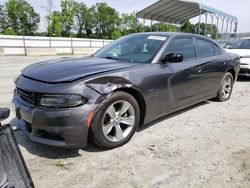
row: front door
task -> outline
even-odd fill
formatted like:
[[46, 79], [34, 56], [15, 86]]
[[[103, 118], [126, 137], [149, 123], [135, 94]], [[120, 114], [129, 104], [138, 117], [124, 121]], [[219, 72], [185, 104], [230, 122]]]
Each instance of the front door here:
[[199, 65], [196, 58], [196, 53], [193, 38], [191, 37], [180, 37], [182, 38], [177, 38], [173, 40], [167, 48], [164, 54], [175, 53], [179, 53], [183, 55], [183, 62], [179, 63], [168, 63], [166, 70], [170, 74], [167, 79], [167, 91], [171, 101], [172, 101], [172, 109], [192, 102], [198, 98], [199, 88], [201, 75], [200, 72]]

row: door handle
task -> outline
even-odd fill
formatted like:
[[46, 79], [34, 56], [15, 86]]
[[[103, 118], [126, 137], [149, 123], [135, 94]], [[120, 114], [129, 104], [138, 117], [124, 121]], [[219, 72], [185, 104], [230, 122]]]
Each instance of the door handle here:
[[197, 72], [197, 73], [201, 73], [202, 71], [202, 69], [198, 69]]
[[202, 67], [201, 66], [197, 66], [194, 68], [194, 72], [198, 73], [198, 74], [202, 72]]

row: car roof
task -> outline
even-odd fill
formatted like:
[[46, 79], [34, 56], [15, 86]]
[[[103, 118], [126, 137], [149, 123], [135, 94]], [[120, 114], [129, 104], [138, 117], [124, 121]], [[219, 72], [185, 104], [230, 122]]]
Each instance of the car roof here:
[[189, 36], [198, 37], [206, 39], [212, 40], [212, 39], [202, 35], [188, 33], [182, 32], [143, 32], [141, 33], [135, 33], [131, 35], [135, 35], [139, 34], [144, 35], [157, 35], [169, 37], [182, 36]]
[[[144, 35], [142, 34], [149, 35], [159, 35], [168, 37], [173, 36], [181, 36], [186, 35], [195, 36], [204, 37], [203, 35], [199, 35], [190, 33], [178, 32], [144, 32], [140, 33], [134, 33], [136, 34], [140, 34]], [[206, 38], [208, 38], [207, 36]]]

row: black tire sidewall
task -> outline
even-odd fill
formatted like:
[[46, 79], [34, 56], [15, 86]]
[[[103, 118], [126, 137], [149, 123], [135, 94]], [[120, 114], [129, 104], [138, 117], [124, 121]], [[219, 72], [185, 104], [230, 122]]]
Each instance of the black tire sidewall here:
[[[95, 142], [100, 146], [109, 149], [115, 148], [125, 144], [131, 139], [135, 132], [139, 124], [140, 116], [140, 110], [137, 102], [135, 98], [131, 95], [127, 93], [119, 91], [112, 94], [104, 103], [100, 108], [94, 118], [91, 124], [91, 126], [93, 133]], [[133, 107], [135, 111], [135, 123], [132, 130], [126, 138], [118, 142], [112, 142], [107, 139], [104, 135], [102, 129], [102, 123], [103, 117], [105, 113], [109, 106], [117, 101], [119, 101], [122, 100], [129, 102]]]

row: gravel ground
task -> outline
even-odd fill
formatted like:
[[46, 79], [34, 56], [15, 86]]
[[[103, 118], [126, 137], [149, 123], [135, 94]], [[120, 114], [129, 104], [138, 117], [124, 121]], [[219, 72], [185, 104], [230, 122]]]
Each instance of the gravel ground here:
[[[250, 188], [250, 79], [242, 79], [236, 82], [232, 96], [230, 101], [222, 103], [210, 101], [204, 102], [189, 108], [164, 117], [140, 128], [129, 143], [122, 147], [111, 150], [103, 150], [92, 144], [85, 148], [78, 150], [69, 150], [50, 147], [34, 143], [27, 138], [21, 131], [15, 131], [16, 137], [36, 187], [123, 187], [241, 187]], [[14, 87], [13, 83], [13, 79], [19, 74], [21, 69], [30, 64], [45, 59], [59, 58], [57, 57], [0, 57], [0, 106], [11, 106], [12, 91]], [[6, 122], [16, 123], [12, 113], [11, 116]]]

